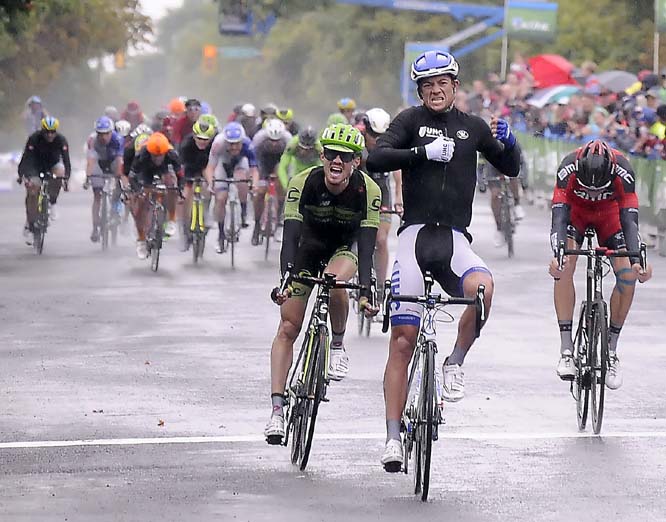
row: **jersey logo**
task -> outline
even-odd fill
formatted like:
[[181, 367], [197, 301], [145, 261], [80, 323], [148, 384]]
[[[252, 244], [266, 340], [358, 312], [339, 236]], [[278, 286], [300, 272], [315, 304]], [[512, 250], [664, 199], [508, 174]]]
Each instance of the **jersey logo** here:
[[580, 189], [573, 189], [574, 194], [582, 199], [589, 201], [601, 201], [609, 199], [615, 194], [611, 191], [605, 191], [597, 195], [591, 196], [586, 190]]
[[469, 137], [469, 133], [465, 130], [461, 130], [463, 129], [456, 131], [456, 135], [459, 139], [464, 140], [468, 139]]
[[558, 171], [557, 175], [559, 179], [563, 181], [572, 173], [577, 171], [577, 161], [575, 162], [567, 165]]
[[300, 193], [299, 189], [298, 189], [294, 187], [289, 190], [287, 196], [287, 202], [292, 203], [298, 201]]
[[379, 211], [381, 206], [381, 198], [379, 197], [377, 197], [373, 199], [370, 206], [373, 211]]
[[420, 126], [418, 133], [420, 137], [429, 137], [436, 138], [444, 135], [443, 131], [438, 129], [426, 126]]
[[617, 163], [616, 166], [616, 174], [622, 178], [625, 182], [629, 184], [633, 184], [635, 181], [634, 177], [625, 169], [619, 165]]

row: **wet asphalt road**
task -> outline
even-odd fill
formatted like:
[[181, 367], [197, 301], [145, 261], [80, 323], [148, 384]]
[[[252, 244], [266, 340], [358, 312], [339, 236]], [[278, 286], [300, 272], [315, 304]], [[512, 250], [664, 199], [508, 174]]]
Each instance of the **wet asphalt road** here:
[[[166, 247], [158, 274], [151, 273], [148, 264], [135, 258], [132, 239], [122, 236], [118, 246], [105, 254], [89, 241], [89, 194], [74, 192], [62, 196], [59, 219], [49, 231], [43, 256], [38, 257], [21, 241], [22, 195], [18, 190], [0, 194], [0, 453], [0, 521], [338, 521], [428, 519], [465, 521], [602, 520], [666, 520], [666, 404], [663, 387], [666, 358], [663, 319], [666, 260], [650, 253], [656, 277], [640, 288], [619, 345], [626, 378], [622, 389], [608, 394], [602, 437], [578, 434], [574, 405], [567, 388], [555, 375], [559, 340], [552, 304], [552, 283], [547, 275], [549, 218], [546, 212], [532, 207], [518, 232], [515, 260], [492, 246], [490, 216], [485, 198], [479, 198], [472, 230], [476, 249], [494, 271], [497, 289], [491, 320], [466, 362], [466, 399], [446, 408], [440, 442], [434, 444], [430, 502], [424, 505], [411, 495], [412, 476], [385, 474], [378, 462], [383, 446], [384, 421], [381, 381], [388, 343], [377, 327], [369, 340], [358, 338], [351, 319], [346, 340], [352, 368], [346, 381], [333, 385], [318, 418], [316, 439], [308, 470], [304, 474], [291, 467], [286, 449], [266, 446], [261, 434], [269, 413], [269, 349], [279, 312], [267, 297], [277, 278], [276, 259], [265, 263], [261, 249], [253, 249], [243, 235], [238, 269], [231, 271], [228, 255], [217, 256], [209, 247], [203, 265], [193, 267], [190, 254], [179, 253], [174, 241]], [[448, 352], [455, 334], [451, 325], [439, 325], [441, 351]]]

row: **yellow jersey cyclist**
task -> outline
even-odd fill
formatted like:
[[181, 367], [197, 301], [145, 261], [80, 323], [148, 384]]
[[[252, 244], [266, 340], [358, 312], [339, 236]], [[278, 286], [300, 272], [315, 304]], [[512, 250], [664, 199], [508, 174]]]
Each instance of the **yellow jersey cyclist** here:
[[290, 179], [296, 174], [308, 168], [321, 165], [321, 160], [320, 158], [322, 150], [321, 144], [317, 137], [317, 133], [313, 127], [307, 126], [291, 139], [281, 157], [277, 172], [282, 188], [285, 192]]
[[[334, 125], [325, 129], [322, 138], [322, 166], [311, 168], [295, 176], [288, 185], [286, 202], [283, 241], [280, 257], [281, 271], [283, 276], [288, 265], [293, 264], [293, 273], [317, 275], [323, 263], [327, 263], [324, 272], [336, 274], [338, 280], [350, 280], [358, 269], [360, 283], [369, 287], [376, 235], [379, 224], [380, 190], [376, 183], [367, 175], [353, 167], [355, 158], [364, 148], [364, 139], [360, 132], [349, 125]], [[292, 284], [284, 294], [277, 294], [276, 301], [280, 306], [281, 319], [271, 349], [271, 390], [272, 414], [264, 432], [268, 440], [279, 442], [285, 435], [283, 407], [285, 386], [293, 355], [293, 345], [301, 329], [311, 288], [301, 284]], [[343, 342], [349, 306], [346, 290], [331, 290], [330, 311], [332, 338], [329, 368], [329, 378], [340, 381], [348, 372], [348, 361]], [[377, 308], [368, 304], [369, 291], [363, 291], [360, 303], [369, 315], [377, 314]], [[356, 243], [358, 255], [353, 250]]]
[[[394, 204], [397, 209], [402, 209], [402, 180], [400, 170], [383, 172], [377, 172], [367, 169], [366, 164], [368, 153], [376, 148], [378, 137], [385, 133], [389, 126], [391, 117], [383, 108], [372, 108], [366, 112], [362, 119], [362, 126], [365, 139], [366, 149], [363, 153], [361, 164], [361, 169], [369, 175], [379, 186], [382, 194], [381, 210], [392, 210]], [[383, 283], [387, 277], [389, 259], [388, 244], [388, 236], [391, 230], [392, 214], [380, 214], [380, 224], [377, 236], [375, 266], [377, 272], [378, 290], [383, 293]], [[389, 178], [392, 174], [394, 182], [394, 198], [391, 197]]]
[[180, 146], [180, 157], [183, 169], [183, 179], [182, 177], [184, 200], [182, 221], [183, 241], [181, 251], [187, 251], [192, 243], [191, 226], [191, 212], [194, 193], [193, 184], [196, 178], [203, 178], [208, 161], [212, 144], [217, 132], [216, 127], [202, 115], [193, 126], [193, 133], [184, 138]]
[[24, 231], [24, 237], [27, 244], [32, 244], [32, 234], [38, 211], [38, 195], [41, 184], [40, 173], [52, 173], [55, 177], [49, 183], [49, 198], [51, 219], [55, 219], [56, 205], [58, 196], [64, 181], [65, 191], [71, 171], [71, 164], [67, 139], [61, 134], [57, 132], [59, 125], [59, 120], [51, 116], [46, 116], [40, 121], [41, 129], [31, 134], [26, 143], [24, 151], [18, 166], [18, 183], [24, 182], [26, 189], [26, 215], [27, 219]]

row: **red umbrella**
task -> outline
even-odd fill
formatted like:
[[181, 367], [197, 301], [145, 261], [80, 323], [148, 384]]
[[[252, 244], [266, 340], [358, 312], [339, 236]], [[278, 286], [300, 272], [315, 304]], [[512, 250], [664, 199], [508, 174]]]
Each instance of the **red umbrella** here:
[[544, 88], [556, 85], [575, 85], [578, 83], [572, 78], [571, 74], [575, 66], [560, 55], [546, 54], [531, 57], [528, 61], [535, 83], [534, 88]]

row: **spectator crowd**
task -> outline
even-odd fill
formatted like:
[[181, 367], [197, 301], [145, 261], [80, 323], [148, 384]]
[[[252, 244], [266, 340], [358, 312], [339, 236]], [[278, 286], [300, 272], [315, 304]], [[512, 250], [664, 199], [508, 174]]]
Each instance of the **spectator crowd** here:
[[666, 68], [658, 76], [650, 71], [642, 71], [637, 75], [638, 81], [633, 85], [620, 92], [611, 91], [596, 81], [597, 66], [592, 62], [584, 62], [579, 69], [573, 70], [572, 77], [579, 83], [567, 89], [568, 95], [557, 97], [545, 104], [539, 98], [540, 90], [535, 88], [535, 82], [526, 60], [517, 54], [503, 83], [497, 74], [489, 74], [486, 81], [476, 80], [468, 91], [458, 91], [456, 105], [463, 111], [478, 114], [487, 119], [494, 115], [508, 119], [515, 130], [550, 139], [566, 140], [577, 143], [597, 138], [603, 139], [616, 148], [632, 155], [653, 159], [666, 159]]

